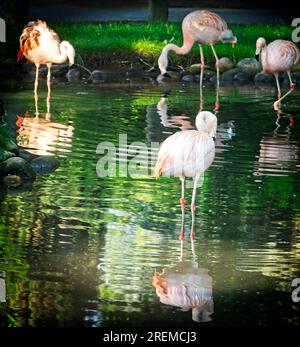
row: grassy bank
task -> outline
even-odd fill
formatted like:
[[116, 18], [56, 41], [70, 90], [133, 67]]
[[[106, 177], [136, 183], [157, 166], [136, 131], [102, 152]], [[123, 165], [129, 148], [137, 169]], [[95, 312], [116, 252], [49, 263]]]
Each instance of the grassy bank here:
[[[161, 24], [127, 23], [89, 24], [85, 23], [75, 24], [57, 23], [49, 23], [59, 34], [61, 38], [70, 41], [81, 56], [87, 66], [93, 62], [102, 65], [113, 64], [122, 62], [138, 62], [140, 57], [150, 64], [156, 63], [158, 57], [164, 45], [170, 42], [181, 45], [182, 43], [181, 23], [175, 23]], [[255, 51], [255, 42], [258, 37], [264, 36], [268, 42], [279, 38], [291, 40], [291, 34], [294, 28], [287, 25], [229, 25], [238, 39], [238, 43], [234, 49], [228, 44], [218, 43], [216, 47], [219, 57], [227, 56], [236, 61], [246, 57], [254, 57]], [[186, 66], [192, 63], [199, 62], [199, 50], [196, 44], [192, 50], [187, 56], [178, 56], [174, 54], [170, 54], [170, 59], [173, 64], [180, 64]], [[206, 61], [211, 64], [213, 63], [213, 56], [210, 47], [205, 47], [205, 53]]]

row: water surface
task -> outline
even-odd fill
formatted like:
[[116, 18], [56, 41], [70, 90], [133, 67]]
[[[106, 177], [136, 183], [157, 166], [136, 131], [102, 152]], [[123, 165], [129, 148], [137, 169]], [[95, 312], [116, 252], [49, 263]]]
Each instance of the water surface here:
[[[172, 178], [154, 179], [144, 171], [135, 177], [98, 177], [96, 167], [101, 155], [95, 151], [100, 142], [111, 142], [118, 150], [120, 134], [127, 134], [128, 146], [137, 141], [148, 145], [149, 151], [143, 147], [144, 168], [150, 157], [150, 142], [160, 142], [174, 132], [192, 127], [199, 108], [199, 89], [197, 84], [138, 85], [126, 83], [118, 85], [54, 85], [50, 118], [45, 119], [45, 89], [40, 96], [41, 121], [27, 120], [27, 130], [19, 134], [20, 143], [34, 153], [54, 155], [59, 159], [60, 167], [54, 172], [42, 175], [18, 188], [1, 187], [0, 201], [0, 270], [5, 274], [6, 302], [1, 304], [2, 314], [1, 325], [30, 326], [198, 326], [299, 325], [300, 306], [291, 299], [293, 278], [299, 277], [300, 248], [299, 155], [300, 94], [298, 90], [285, 102], [284, 114], [278, 115], [272, 108], [276, 90], [269, 87], [259, 89], [245, 86], [220, 88], [221, 108], [217, 116], [219, 125], [215, 160], [206, 173], [197, 195], [195, 254], [193, 259], [188, 233], [190, 225], [190, 213], [187, 209], [185, 225], [187, 232], [183, 252], [184, 260], [180, 261], [180, 181]], [[203, 292], [201, 314], [193, 320], [192, 310], [161, 302], [152, 282], [155, 273], [161, 276], [175, 272], [185, 276], [194, 273], [199, 283], [211, 283], [211, 288]], [[10, 86], [2, 96], [9, 120], [28, 110], [30, 118], [35, 116], [31, 85]], [[204, 89], [205, 109], [212, 111], [216, 92], [212, 86]], [[117, 173], [124, 160], [124, 146], [118, 158]], [[186, 201], [191, 199], [191, 189], [187, 189]], [[131, 149], [141, 149], [141, 144], [135, 144]]]

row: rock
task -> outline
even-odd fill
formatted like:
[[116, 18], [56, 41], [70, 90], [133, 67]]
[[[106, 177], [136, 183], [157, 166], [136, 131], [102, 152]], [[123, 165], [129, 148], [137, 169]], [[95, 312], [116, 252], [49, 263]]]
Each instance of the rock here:
[[29, 162], [35, 158], [39, 157], [37, 156], [39, 155], [33, 154], [22, 148], [19, 148], [19, 152], [18, 156], [20, 157], [28, 162]]
[[15, 156], [15, 154], [11, 152], [5, 150], [1, 150], [0, 148], [0, 162], [2, 162], [10, 158]]
[[[235, 75], [241, 71], [241, 70], [237, 68], [233, 68], [223, 73], [220, 77], [220, 82], [233, 82], [233, 79]], [[216, 81], [216, 76], [214, 76], [214, 81]]]
[[22, 178], [20, 176], [16, 175], [8, 175], [3, 178], [3, 182], [6, 186], [13, 187], [17, 187], [21, 185], [22, 183]]
[[81, 74], [79, 70], [72, 68], [67, 72], [66, 77], [69, 83], [70, 82], [77, 82], [80, 78]]
[[195, 81], [195, 79], [193, 75], [184, 75], [181, 79], [182, 81], [187, 82], [191, 82]]
[[226, 57], [221, 57], [223, 58], [219, 59], [219, 69], [221, 73], [222, 73], [229, 70], [233, 68], [233, 63], [230, 58]]
[[271, 83], [275, 83], [275, 79], [273, 75], [271, 74], [267, 74], [263, 72], [260, 72], [255, 75], [254, 80], [255, 84], [260, 84]]
[[19, 149], [16, 143], [10, 139], [7, 139], [4, 146], [5, 150], [9, 152], [14, 152], [12, 153], [18, 154], [19, 150]]
[[200, 64], [192, 64], [188, 69], [188, 71], [192, 74], [200, 74], [200, 68], [201, 70]]
[[33, 171], [36, 172], [51, 172], [55, 170], [59, 167], [59, 163], [57, 159], [55, 157], [51, 156], [38, 156], [38, 157], [32, 160], [31, 160], [30, 164]]
[[103, 83], [105, 80], [104, 76], [104, 72], [99, 70], [95, 70], [91, 73], [90, 78], [91, 79], [93, 83]]
[[[300, 85], [300, 72], [293, 72], [292, 74], [291, 72], [291, 76], [293, 83], [295, 83], [296, 85]], [[286, 76], [284, 80], [284, 83], [287, 85], [291, 84], [290, 83], [288, 77]]]
[[3, 160], [4, 161], [15, 156], [15, 153], [14, 153], [0, 149], [0, 164]]
[[248, 74], [248, 73], [244, 71], [239, 71], [241, 72], [236, 73], [233, 78], [234, 81], [240, 83], [246, 83], [253, 82], [253, 76], [252, 74]]
[[4, 175], [13, 174], [21, 174], [22, 176], [26, 176], [31, 178], [35, 178], [36, 174], [35, 173], [32, 169], [29, 163], [27, 162], [23, 159], [19, 157], [12, 157], [1, 163], [0, 164], [0, 174], [6, 174]]
[[238, 62], [237, 67], [241, 69], [243, 71], [251, 75], [251, 74], [253, 75], [259, 72], [261, 69], [260, 63], [254, 58], [245, 58]]

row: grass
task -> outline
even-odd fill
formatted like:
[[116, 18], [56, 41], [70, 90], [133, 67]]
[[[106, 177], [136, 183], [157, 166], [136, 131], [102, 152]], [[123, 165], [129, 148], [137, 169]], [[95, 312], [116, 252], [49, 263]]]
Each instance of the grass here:
[[[136, 23], [115, 23], [95, 24], [81, 23], [77, 24], [55, 23], [49, 23], [58, 33], [62, 40], [68, 40], [73, 44], [78, 54], [83, 58], [84, 62], [87, 66], [93, 62], [99, 65], [117, 64], [124, 62], [138, 62], [140, 57], [152, 65], [156, 63], [158, 57], [164, 45], [170, 42], [180, 45], [182, 44], [181, 23], [156, 24]], [[269, 25], [256, 24], [256, 25], [237, 25], [230, 25], [230, 27], [239, 40], [236, 46], [233, 50], [230, 44], [217, 43], [216, 48], [219, 57], [228, 56], [235, 62], [247, 57], [254, 57], [255, 53], [255, 42], [258, 37], [264, 36], [268, 42], [279, 38], [284, 39], [291, 40], [291, 35], [294, 28], [285, 24]], [[185, 56], [179, 56], [174, 54], [170, 54], [170, 61], [174, 64], [179, 64], [187, 66], [193, 63], [199, 62], [199, 50], [196, 44], [191, 52]], [[212, 65], [214, 60], [210, 47], [204, 46], [206, 62]]]

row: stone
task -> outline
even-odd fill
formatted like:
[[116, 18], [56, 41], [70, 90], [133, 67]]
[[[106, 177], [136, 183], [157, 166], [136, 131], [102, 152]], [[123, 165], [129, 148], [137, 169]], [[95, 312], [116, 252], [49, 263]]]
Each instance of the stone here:
[[195, 81], [195, 79], [193, 75], [184, 75], [181, 79], [182, 81], [187, 82], [191, 82]]
[[11, 174], [18, 174], [32, 178], [35, 178], [36, 174], [35, 173], [32, 169], [29, 163], [23, 159], [19, 157], [12, 157], [1, 163], [0, 164], [0, 174], [8, 175]]
[[70, 82], [75, 82], [79, 81], [79, 80], [81, 76], [81, 74], [79, 70], [72, 68], [67, 72], [66, 77], [69, 83]]
[[219, 69], [221, 73], [222, 73], [229, 70], [233, 68], [233, 63], [230, 58], [226, 57], [221, 57], [223, 58], [219, 59]]
[[11, 152], [4, 150], [0, 149], [0, 162], [2, 162], [10, 158], [15, 156], [15, 154]]
[[262, 84], [275, 83], [275, 79], [273, 75], [271, 74], [267, 74], [263, 72], [260, 72], [255, 75], [254, 80], [255, 84]]
[[233, 78], [234, 81], [240, 83], [246, 83], [253, 82], [253, 76], [252, 74], [248, 74], [248, 73], [244, 71], [239, 71], [241, 72], [236, 73]]
[[93, 83], [103, 83], [105, 79], [104, 76], [104, 72], [99, 70], [96, 70], [92, 71], [92, 72], [90, 76], [90, 81], [91, 79]]
[[[293, 83], [295, 83], [296, 85], [300, 85], [300, 72], [293, 72], [292, 74], [291, 72], [291, 76]], [[287, 85], [291, 84], [290, 83], [288, 77], [286, 76], [284, 80], [284, 83]]]
[[[241, 71], [241, 70], [237, 68], [232, 68], [234, 69], [231, 69], [223, 73], [220, 77], [220, 82], [233, 82], [233, 79], [235, 75]], [[215, 79], [216, 81], [216, 77], [215, 75]]]
[[20, 176], [16, 175], [8, 175], [3, 178], [3, 182], [6, 186], [13, 187], [17, 187], [21, 185], [22, 183], [22, 178]]
[[9, 139], [7, 139], [5, 143], [5, 150], [9, 151], [10, 152], [14, 152], [12, 153], [18, 154], [19, 150], [18, 146], [17, 145], [13, 140]]
[[249, 74], [253, 74], [253, 75], [259, 72], [261, 69], [260, 63], [254, 58], [245, 58], [238, 62], [237, 67], [241, 69], [243, 71], [248, 73]]
[[22, 148], [19, 148], [19, 152], [18, 156], [22, 158], [28, 162], [29, 162], [35, 158], [39, 157], [37, 156], [39, 155], [33, 154]]
[[30, 164], [33, 171], [36, 172], [51, 172], [55, 170], [59, 167], [59, 163], [57, 159], [53, 156], [38, 156], [38, 157], [32, 160], [31, 160]]

